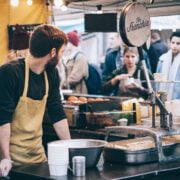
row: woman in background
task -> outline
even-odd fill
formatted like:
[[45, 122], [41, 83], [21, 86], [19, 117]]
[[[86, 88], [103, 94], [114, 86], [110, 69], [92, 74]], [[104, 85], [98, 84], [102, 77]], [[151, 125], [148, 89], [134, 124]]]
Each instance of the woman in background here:
[[124, 66], [121, 68], [114, 71], [113, 72], [107, 79], [105, 84], [103, 86], [103, 93], [106, 94], [111, 93], [112, 95], [121, 96], [141, 97], [147, 98], [148, 96], [148, 94], [146, 88], [147, 87], [146, 83], [142, 83], [141, 81], [145, 80], [145, 77], [144, 72], [143, 72], [141, 67], [137, 65], [138, 63], [139, 56], [138, 55], [138, 51], [136, 47], [126, 47], [124, 50], [123, 58], [124, 60]]

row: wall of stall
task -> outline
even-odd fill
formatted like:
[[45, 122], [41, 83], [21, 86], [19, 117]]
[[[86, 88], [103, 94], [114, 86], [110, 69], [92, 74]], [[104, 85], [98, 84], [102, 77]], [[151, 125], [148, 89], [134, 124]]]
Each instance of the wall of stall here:
[[6, 62], [6, 58], [9, 51], [8, 48], [8, 33], [7, 29], [8, 25], [23, 24], [37, 24], [46, 23], [50, 14], [48, 9], [46, 5], [44, 0], [34, 0], [32, 5], [30, 6], [27, 5], [27, 0], [19, 0], [19, 5], [15, 7], [14, 8], [11, 4], [10, 6], [10, 0], [0, 0], [0, 47], [0, 64], [4, 64], [2, 63]]

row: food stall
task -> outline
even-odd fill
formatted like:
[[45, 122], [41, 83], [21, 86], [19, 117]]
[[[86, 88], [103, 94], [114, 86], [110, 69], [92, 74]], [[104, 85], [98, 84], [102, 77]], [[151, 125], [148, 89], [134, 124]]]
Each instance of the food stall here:
[[[175, 179], [180, 172], [180, 163], [179, 159], [168, 163], [162, 163], [160, 160], [161, 154], [160, 150], [168, 148], [166, 156], [178, 156], [179, 152], [179, 131], [178, 127], [174, 131], [172, 124], [172, 120], [170, 115], [168, 126], [166, 121], [168, 120], [160, 121], [161, 129], [156, 129], [155, 114], [155, 102], [153, 100], [156, 96], [152, 93], [152, 101], [147, 103], [149, 106], [150, 102], [153, 106], [152, 117], [154, 118], [152, 121], [152, 128], [144, 128], [148, 126], [136, 126], [142, 124], [141, 117], [139, 114], [140, 110], [138, 108], [139, 104], [132, 102], [128, 99], [100, 96], [83, 95], [65, 94], [65, 102], [64, 106], [66, 111], [71, 128], [72, 138], [83, 138], [89, 136], [88, 138], [104, 139], [106, 134], [106, 139], [110, 142], [109, 138], [117, 139], [118, 144], [108, 143], [105, 147], [104, 152], [96, 166], [92, 168], [86, 168], [86, 177], [74, 177], [71, 168], [68, 169], [68, 175], [59, 177], [51, 176], [49, 171], [49, 167], [47, 163], [29, 165], [25, 165], [13, 168], [9, 175], [9, 179], [18, 179], [22, 178], [31, 179], [60, 179], [64, 180], [69, 179], [132, 179], [161, 179], [166, 178], [171, 179]], [[133, 127], [129, 126], [123, 126], [119, 128], [117, 125], [117, 121], [121, 116], [122, 112], [124, 117], [129, 112], [132, 118], [128, 121], [129, 125], [134, 125]], [[47, 123], [44, 127], [44, 132], [48, 132], [48, 135], [44, 139], [45, 146], [49, 141], [56, 140], [54, 133]], [[172, 139], [166, 139], [163, 145], [162, 138], [165, 135], [177, 135], [176, 141], [172, 143]], [[157, 102], [160, 102], [159, 108], [165, 108], [157, 96]], [[124, 139], [129, 139], [131, 135], [137, 139], [130, 140], [118, 141]], [[139, 144], [145, 145], [147, 142], [147, 146], [139, 149]], [[155, 140], [154, 142], [152, 138], [145, 139], [145, 136], [152, 136]], [[127, 108], [126, 102], [130, 102], [130, 108]], [[137, 140], [139, 136], [143, 136], [143, 139]], [[123, 156], [127, 161], [121, 161]], [[158, 132], [165, 132], [164, 135]], [[158, 144], [159, 140], [161, 142], [159, 147]], [[111, 126], [106, 129], [103, 129], [108, 126]], [[155, 136], [159, 133], [161, 136]], [[111, 137], [110, 133], [114, 133], [115, 132]], [[128, 149], [133, 147], [134, 144], [134, 149]], [[166, 109], [162, 110], [166, 113]], [[156, 130], [152, 131], [153, 127]], [[144, 161], [140, 158], [146, 159]]]

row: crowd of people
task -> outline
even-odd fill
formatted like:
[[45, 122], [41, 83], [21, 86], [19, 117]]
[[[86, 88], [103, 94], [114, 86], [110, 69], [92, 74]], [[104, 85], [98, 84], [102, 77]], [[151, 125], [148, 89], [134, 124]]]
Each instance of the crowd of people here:
[[[87, 79], [91, 76], [91, 82], [89, 82], [94, 88], [93, 94], [109, 95], [118, 96], [116, 95], [125, 96], [133, 96], [137, 97], [140, 96], [147, 97], [147, 85], [141, 63], [139, 60], [139, 54], [137, 48], [128, 47], [122, 40], [119, 33], [109, 33], [108, 47], [105, 54], [104, 62], [98, 67], [93, 67], [96, 73], [92, 74], [89, 68], [89, 60], [85, 52], [82, 51], [80, 37], [77, 31], [72, 31], [66, 34], [68, 42], [60, 61], [57, 66], [60, 78], [60, 89], [71, 89], [75, 93], [85, 94], [92, 93], [88, 88]], [[176, 99], [180, 99], [180, 95], [179, 91], [180, 87], [178, 81], [180, 81], [180, 69], [179, 65], [180, 59], [180, 32], [178, 31], [172, 33], [170, 37], [170, 47], [166, 42], [161, 39], [160, 31], [156, 30], [151, 32], [151, 43], [149, 49], [145, 48], [143, 50], [143, 56], [151, 78], [153, 81], [153, 73], [163, 73], [166, 80], [175, 83], [156, 83], [155, 87], [157, 91], [167, 91], [169, 100]], [[20, 57], [26, 57], [28, 48], [27, 43], [22, 46], [21, 43], [17, 43], [15, 39], [21, 33], [28, 41], [29, 37], [18, 26], [13, 41], [13, 51], [8, 55], [10, 60]], [[127, 86], [122, 82], [130, 78], [134, 77], [134, 82], [129, 86]], [[93, 82], [92, 77], [93, 75], [97, 82]], [[95, 87], [97, 83], [99, 88]], [[96, 77], [98, 73], [99, 77]]]
[[[106, 51], [104, 63], [100, 67], [102, 71], [101, 75], [101, 89], [94, 94], [121, 96], [143, 97], [146, 98], [148, 97], [148, 92], [147, 87], [146, 80], [139, 57], [138, 49], [135, 47], [129, 47], [123, 43], [122, 39], [118, 33], [111, 33], [109, 36], [109, 45]], [[162, 40], [160, 32], [156, 30], [151, 32], [151, 43], [149, 49], [143, 49], [143, 54], [145, 62], [149, 72], [150, 79], [154, 80], [153, 73], [163, 73], [167, 81], [171, 81], [173, 83], [156, 83], [156, 91], [167, 91], [168, 95], [168, 100], [176, 99], [180, 99], [180, 84], [177, 82], [180, 81], [180, 68], [179, 64], [180, 60], [180, 32], [178, 31], [172, 33], [170, 37], [170, 47], [166, 42]], [[71, 88], [74, 92], [86, 94], [88, 91], [86, 88], [86, 80], [90, 74], [88, 74], [88, 59], [84, 52], [83, 53], [79, 45], [80, 44], [80, 40], [77, 32], [71, 32], [67, 34], [68, 40], [68, 45], [65, 50], [62, 60], [59, 65], [59, 71], [62, 77], [61, 86], [63, 88]], [[125, 80], [126, 82], [129, 78], [134, 79], [133, 83], [127, 86], [126, 85]], [[95, 85], [92, 81], [92, 86]], [[64, 75], [61, 73], [64, 72]]]

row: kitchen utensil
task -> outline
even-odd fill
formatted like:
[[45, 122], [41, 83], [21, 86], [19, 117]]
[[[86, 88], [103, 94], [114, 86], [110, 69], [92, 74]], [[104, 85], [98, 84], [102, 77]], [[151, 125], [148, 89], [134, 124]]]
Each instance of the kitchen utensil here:
[[107, 142], [102, 140], [88, 139], [72, 139], [70, 140], [63, 140], [55, 141], [55, 143], [60, 144], [69, 148], [69, 162], [72, 166], [72, 158], [75, 156], [84, 156], [86, 159], [86, 167], [94, 167], [98, 163], [99, 159], [104, 147], [105, 146]]

